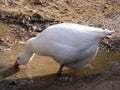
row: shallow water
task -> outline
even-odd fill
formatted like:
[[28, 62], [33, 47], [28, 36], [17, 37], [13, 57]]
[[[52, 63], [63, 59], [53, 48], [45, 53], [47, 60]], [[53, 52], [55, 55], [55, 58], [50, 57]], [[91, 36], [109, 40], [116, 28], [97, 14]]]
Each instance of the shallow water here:
[[[11, 49], [12, 50], [5, 51], [1, 50], [0, 53], [0, 77], [11, 78], [11, 77], [22, 78], [26, 77], [28, 78], [32, 78], [36, 76], [42, 76], [56, 73], [59, 68], [59, 64], [58, 64], [53, 60], [49, 57], [44, 57], [35, 55], [35, 56], [32, 61], [27, 64], [28, 65], [20, 66], [20, 71], [16, 72], [18, 73], [13, 73], [11, 74], [9, 70], [6, 70], [11, 67], [15, 61], [16, 58], [19, 53], [23, 50], [24, 47], [25, 46], [18, 43], [19, 44], [15, 44]], [[71, 76], [72, 75], [82, 76], [86, 76], [94, 74], [100, 73], [105, 70], [117, 64], [120, 60], [120, 53], [115, 51], [109, 51], [109, 52], [104, 50], [100, 50], [98, 53], [98, 54], [95, 59], [91, 64], [93, 68], [93, 69], [88, 68], [90, 67], [85, 67], [78, 70], [79, 71], [71, 70], [73, 69], [64, 68], [63, 73]], [[3, 24], [0, 24], [0, 36], [8, 37], [12, 40], [16, 39], [14, 34], [11, 33], [12, 29], [11, 27]]]

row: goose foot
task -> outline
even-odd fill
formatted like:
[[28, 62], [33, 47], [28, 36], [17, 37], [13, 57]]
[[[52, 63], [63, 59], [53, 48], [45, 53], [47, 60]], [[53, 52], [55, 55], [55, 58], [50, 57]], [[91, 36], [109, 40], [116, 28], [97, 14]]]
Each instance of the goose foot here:
[[60, 77], [62, 76], [62, 70], [64, 66], [65, 65], [60, 65], [60, 67], [57, 73], [57, 76]]

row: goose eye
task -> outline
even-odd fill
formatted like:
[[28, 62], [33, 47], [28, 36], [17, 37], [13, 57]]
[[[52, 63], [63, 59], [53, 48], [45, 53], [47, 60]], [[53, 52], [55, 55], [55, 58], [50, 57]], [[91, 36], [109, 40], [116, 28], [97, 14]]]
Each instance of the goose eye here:
[[19, 58], [18, 56], [17, 60], [21, 59]]

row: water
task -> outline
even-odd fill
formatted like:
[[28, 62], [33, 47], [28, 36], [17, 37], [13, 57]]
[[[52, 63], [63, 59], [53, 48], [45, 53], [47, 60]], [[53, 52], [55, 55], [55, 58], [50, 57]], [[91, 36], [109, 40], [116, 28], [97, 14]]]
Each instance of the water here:
[[[55, 74], [59, 68], [59, 64], [57, 63], [49, 57], [44, 57], [35, 55], [35, 56], [32, 61], [27, 64], [28, 65], [20, 66], [20, 71], [16, 72], [10, 67], [13, 66], [13, 65], [16, 59], [18, 54], [23, 50], [24, 47], [25, 46], [18, 43], [19, 44], [15, 44], [9, 51], [5, 51], [1, 50], [0, 53], [0, 77], [3, 78], [14, 78], [12, 77], [19, 78], [23, 78], [27, 77], [28, 78], [32, 78], [36, 76], [42, 76], [51, 74]], [[71, 70], [73, 69], [64, 68], [63, 72], [64, 74], [73, 75], [82, 76], [86, 76], [94, 74], [100, 73], [105, 70], [117, 64], [120, 60], [120, 53], [119, 53], [115, 51], [109, 51], [109, 52], [104, 50], [100, 50], [98, 53], [98, 54], [95, 59], [91, 64], [93, 68], [94, 69], [86, 68], [82, 68], [77, 71]], [[13, 29], [9, 26], [8, 25], [0, 24], [0, 36], [8, 37], [12, 40], [19, 40], [17, 39], [16, 39], [15, 35], [11, 33]]]

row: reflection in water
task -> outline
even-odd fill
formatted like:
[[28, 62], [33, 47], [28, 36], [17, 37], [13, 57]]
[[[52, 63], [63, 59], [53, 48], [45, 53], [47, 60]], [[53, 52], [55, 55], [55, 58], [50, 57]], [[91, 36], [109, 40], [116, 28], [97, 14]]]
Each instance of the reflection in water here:
[[[95, 59], [95, 61], [94, 59], [92, 63], [91, 61], [91, 64], [93, 68], [93, 69], [88, 68], [90, 67], [86, 68], [82, 68], [80, 69], [76, 72], [78, 76], [88, 76], [88, 75], [100, 73], [109, 68], [113, 66], [118, 64], [119, 61], [120, 63], [120, 53], [115, 51], [109, 51], [109, 52], [105, 50], [100, 50], [97, 55]], [[73, 70], [71, 70], [66, 73], [70, 73], [74, 74], [75, 71]]]
[[[70, 69], [66, 68], [65, 67], [63, 71], [64, 73], [65, 74], [70, 75], [85, 76], [93, 74], [99, 73], [116, 64], [120, 61], [120, 56], [119, 58], [120, 54], [118, 52], [112, 51], [108, 52], [104, 50], [100, 50], [98, 54], [95, 59], [91, 64], [93, 68], [94, 69], [86, 68], [87, 67], [83, 68], [82, 68], [75, 72], [75, 70]], [[35, 55], [35, 56], [32, 61], [27, 64], [28, 65], [20, 66], [20, 70], [21, 71], [17, 72], [16, 76], [17, 78], [21, 78], [26, 77], [31, 78], [35, 76], [42, 76], [51, 74], [56, 73], [59, 67], [59, 64], [58, 64], [53, 60], [49, 57], [43, 57]], [[5, 69], [3, 68], [8, 67], [12, 66], [8, 64], [13, 63], [14, 63], [15, 59], [21, 50], [22, 48], [23, 50], [23, 46], [18, 46], [18, 45], [15, 47], [10, 51], [0, 53], [2, 54], [2, 57], [0, 57], [1, 60], [0, 65], [1, 65], [5, 66], [2, 68], [1, 66], [1, 69]], [[2, 77], [10, 76], [15, 73], [13, 70], [14, 73], [9, 73], [11, 72], [9, 71], [14, 69], [8, 69], [8, 72], [7, 69], [3, 71], [0, 71], [0, 72], [2, 75]], [[5, 73], [6, 71], [6, 75]], [[8, 75], [9, 74], [11, 75]]]
[[10, 68], [1, 69], [0, 72], [0, 78], [4, 78], [9, 77], [13, 75], [19, 71], [20, 70], [13, 67], [8, 67]]
[[[20, 71], [16, 70], [12, 67], [11, 67], [15, 61], [15, 60], [17, 56], [23, 49], [24, 45], [17, 44], [9, 51], [0, 51], [0, 78], [11, 77], [14, 75], [16, 76], [14, 77], [21, 78], [26, 77], [31, 78], [35, 76], [42, 76], [52, 74], [57, 72], [59, 67], [59, 64], [58, 64], [53, 60], [49, 57], [44, 57], [38, 56], [36, 55], [31, 62], [26, 65], [22, 66], [20, 66]], [[108, 52], [104, 50], [100, 50], [98, 54], [95, 59], [91, 64], [93, 68], [94, 69], [87, 68], [83, 68], [79, 69], [76, 73], [74, 70], [66, 68], [64, 68], [64, 74], [72, 75], [85, 76], [93, 74], [99, 73], [116, 64], [120, 61], [120, 53], [114, 51], [110, 51]], [[5, 30], [1, 30], [5, 32], [0, 32], [0, 35], [3, 35], [11, 37], [13, 39], [17, 39], [10, 33], [9, 33], [8, 29], [3, 29]], [[4, 26], [4, 27], [8, 28], [5, 26]], [[6, 31], [7, 33], [7, 34], [5, 33]], [[1, 28], [3, 28], [2, 26]]]

